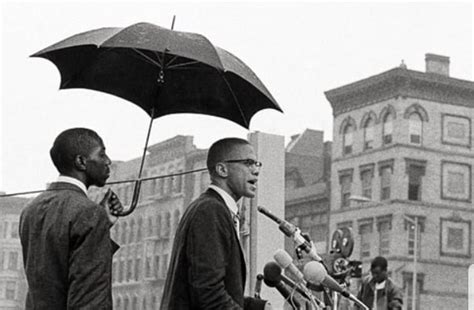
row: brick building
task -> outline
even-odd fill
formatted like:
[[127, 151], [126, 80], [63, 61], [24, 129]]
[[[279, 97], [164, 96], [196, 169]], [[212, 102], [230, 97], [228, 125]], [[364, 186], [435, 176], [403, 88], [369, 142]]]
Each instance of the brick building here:
[[[404, 65], [379, 74], [326, 92], [325, 94], [333, 109], [333, 145], [331, 175], [331, 208], [330, 231], [342, 226], [352, 227], [356, 243], [353, 258], [363, 260], [363, 271], [367, 273], [370, 260], [379, 254], [388, 258], [392, 278], [405, 289], [407, 310], [411, 308], [415, 245], [417, 243], [416, 286], [416, 309], [467, 309], [468, 266], [472, 261], [472, 222], [474, 221], [472, 171], [474, 161], [472, 125], [474, 118], [474, 82], [456, 79], [449, 76], [449, 57], [426, 54], [426, 72], [410, 70]], [[416, 231], [413, 223], [415, 218], [418, 224]]]
[[21, 211], [30, 199], [24, 198], [11, 197], [7, 198], [0, 198], [0, 310], [5, 310], [24, 309], [27, 290], [27, 284], [23, 266], [21, 243], [19, 237], [19, 218]]

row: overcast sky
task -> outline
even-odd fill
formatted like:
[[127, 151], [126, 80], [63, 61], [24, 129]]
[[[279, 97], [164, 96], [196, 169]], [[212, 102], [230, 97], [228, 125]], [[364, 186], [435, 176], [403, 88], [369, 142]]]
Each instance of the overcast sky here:
[[[103, 137], [110, 157], [116, 160], [127, 160], [141, 156], [149, 118], [141, 109], [122, 99], [102, 93], [86, 90], [59, 90], [59, 72], [51, 62], [38, 58], [28, 58], [32, 53], [74, 34], [101, 27], [123, 27], [139, 22], [147, 22], [170, 28], [173, 15], [176, 15], [175, 30], [204, 34], [213, 43], [233, 53], [253, 69], [284, 110], [284, 114], [271, 110], [262, 110], [251, 120], [250, 129], [289, 137], [308, 128], [324, 130], [326, 140], [332, 140], [332, 110], [324, 95], [325, 91], [398, 67], [402, 58], [410, 70], [424, 71], [424, 53], [432, 53], [450, 56], [450, 76], [472, 81], [473, 59], [473, 43], [472, 4], [465, 2], [454, 4], [443, 2], [400, 3], [396, 4], [382, 3], [260, 2], [235, 3], [229, 2], [186, 3], [146, 2], [121, 3], [111, 1], [95, 3], [25, 3], [17, 2], [2, 2], [1, 86], [0, 133], [0, 191], [13, 192], [41, 189], [58, 176], [47, 154], [54, 138], [66, 128], [81, 126], [94, 129]], [[150, 144], [179, 135], [193, 135], [195, 144], [201, 148], [208, 148], [213, 141], [226, 136], [246, 137], [248, 131], [231, 122], [208, 116], [182, 114], [159, 118], [154, 122]]]

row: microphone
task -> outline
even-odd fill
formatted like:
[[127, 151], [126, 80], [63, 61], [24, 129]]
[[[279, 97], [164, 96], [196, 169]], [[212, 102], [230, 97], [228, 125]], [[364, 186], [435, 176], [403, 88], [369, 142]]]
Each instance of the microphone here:
[[261, 284], [264, 278], [265, 277], [261, 274], [259, 274], [256, 276], [257, 280], [255, 286], [255, 290], [254, 297], [258, 299], [261, 299], [260, 293], [261, 291]]
[[293, 297], [295, 296], [281, 280], [281, 268], [277, 264], [273, 262], [269, 262], [264, 266], [264, 270], [263, 281], [267, 286], [276, 288], [281, 295], [283, 296], [286, 301], [294, 307], [292, 308], [300, 309], [301, 305], [299, 301]]
[[318, 305], [324, 308], [325, 306], [324, 304], [313, 296], [306, 286], [307, 284], [303, 274], [301, 272], [292, 262], [293, 261], [290, 255], [285, 251], [280, 249], [275, 252], [274, 257], [275, 261], [280, 265], [280, 267], [284, 269], [291, 274], [297, 279], [295, 284], [298, 288], [304, 292], [304, 296], [311, 300], [310, 301], [316, 305]]
[[281, 282], [285, 284], [295, 290], [299, 293], [304, 297], [309, 299], [309, 297], [307, 296], [305, 291], [303, 290], [291, 279], [282, 274], [282, 268], [275, 262], [270, 262], [265, 265], [264, 270], [264, 279], [268, 281], [275, 282]]
[[299, 228], [292, 224], [284, 220], [277, 217], [264, 207], [258, 206], [257, 210], [279, 224], [279, 229], [288, 237], [292, 238], [296, 242], [297, 246], [302, 248], [311, 258], [317, 261], [322, 261], [322, 258], [317, 254], [316, 249], [313, 248], [310, 242], [303, 237]]
[[314, 261], [310, 261], [304, 266], [303, 270], [304, 278], [309, 282], [316, 284], [320, 284], [330, 289], [339, 293], [343, 296], [353, 301], [357, 304], [364, 309], [369, 310], [369, 308], [359, 300], [352, 294], [341, 286], [338, 282], [328, 275], [327, 271], [321, 263]]

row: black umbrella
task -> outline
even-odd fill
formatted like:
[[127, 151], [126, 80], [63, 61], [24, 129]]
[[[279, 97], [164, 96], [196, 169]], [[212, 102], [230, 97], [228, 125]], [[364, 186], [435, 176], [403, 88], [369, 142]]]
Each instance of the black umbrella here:
[[173, 113], [198, 113], [221, 117], [232, 121], [248, 129], [250, 120], [255, 113], [262, 109], [271, 108], [282, 111], [270, 93], [251, 69], [235, 56], [225, 50], [215, 46], [207, 39], [199, 34], [175, 31], [147, 23], [139, 23], [125, 28], [100, 28], [75, 35], [33, 54], [32, 57], [41, 57], [52, 61], [59, 69], [61, 76], [60, 89], [77, 88], [84, 88], [96, 90], [119, 96], [141, 107], [151, 118], [143, 155], [130, 208], [121, 214], [123, 216], [132, 213], [138, 201], [143, 166], [153, 119]]

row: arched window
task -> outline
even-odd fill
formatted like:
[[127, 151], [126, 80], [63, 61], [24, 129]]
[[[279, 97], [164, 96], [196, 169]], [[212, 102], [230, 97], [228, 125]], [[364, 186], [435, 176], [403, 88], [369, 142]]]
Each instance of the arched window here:
[[343, 134], [343, 155], [350, 154], [353, 152], [353, 134], [355, 130], [355, 128], [352, 124], [348, 123], [344, 129]]
[[375, 120], [371, 117], [369, 117], [365, 122], [363, 127], [364, 129], [364, 150], [368, 150], [373, 149], [374, 137], [374, 130]]
[[393, 131], [393, 121], [394, 117], [392, 113], [389, 113], [385, 115], [383, 119], [383, 134], [382, 132], [383, 138], [383, 145], [387, 145], [392, 143], [393, 141], [393, 135], [392, 137]]
[[420, 145], [422, 141], [421, 139], [422, 135], [422, 124], [423, 124], [421, 116], [417, 113], [412, 113], [409, 117], [409, 142], [413, 144], [417, 144]]

